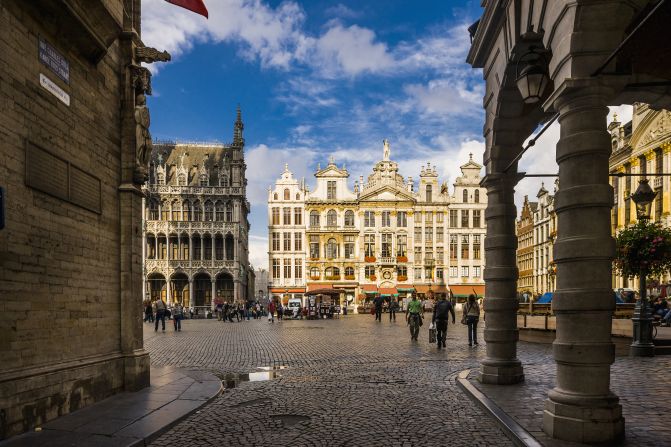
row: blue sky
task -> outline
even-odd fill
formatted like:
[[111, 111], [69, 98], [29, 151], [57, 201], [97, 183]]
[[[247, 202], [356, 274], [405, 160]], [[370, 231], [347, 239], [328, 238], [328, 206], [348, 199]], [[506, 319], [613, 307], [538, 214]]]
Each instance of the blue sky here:
[[[155, 139], [231, 141], [236, 104], [241, 104], [244, 119], [251, 213], [250, 258], [254, 265], [267, 268], [267, 189], [281, 173], [285, 162], [298, 178], [305, 177], [310, 185], [318, 162], [324, 164], [331, 154], [339, 165], [346, 164], [352, 180], [369, 173], [375, 161], [381, 158], [383, 137], [390, 140], [393, 160], [400, 162], [402, 175], [418, 177], [420, 166], [429, 161], [438, 167], [442, 180], [453, 181], [471, 151], [480, 163], [484, 149], [482, 137], [482, 96], [484, 88], [481, 71], [472, 69], [464, 62], [470, 42], [466, 28], [481, 15], [480, 1], [446, 0], [303, 1], [205, 0], [210, 13], [209, 20], [161, 0], [143, 0], [143, 39], [146, 45], [171, 52], [173, 61], [152, 66], [154, 95], [149, 101], [152, 118], [151, 131]], [[554, 163], [554, 151], [544, 150], [542, 140], [522, 163], [532, 167]], [[537, 192], [541, 181], [520, 185], [519, 194]], [[543, 140], [551, 146], [559, 133], [556, 127]]]

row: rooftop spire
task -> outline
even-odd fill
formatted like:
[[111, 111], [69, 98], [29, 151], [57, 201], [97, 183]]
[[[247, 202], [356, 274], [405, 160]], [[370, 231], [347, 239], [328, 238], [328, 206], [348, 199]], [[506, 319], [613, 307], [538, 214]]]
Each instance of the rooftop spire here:
[[240, 146], [244, 145], [243, 131], [244, 127], [241, 116], [241, 109], [238, 103], [236, 111], [236, 120], [234, 126], [234, 132], [233, 145]]

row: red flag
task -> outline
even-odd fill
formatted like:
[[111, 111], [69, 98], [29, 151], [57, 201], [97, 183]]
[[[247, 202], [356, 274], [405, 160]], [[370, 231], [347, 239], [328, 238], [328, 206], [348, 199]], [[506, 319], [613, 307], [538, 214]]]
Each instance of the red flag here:
[[209, 18], [208, 11], [203, 2], [203, 0], [165, 0], [168, 2], [192, 11], [199, 14]]

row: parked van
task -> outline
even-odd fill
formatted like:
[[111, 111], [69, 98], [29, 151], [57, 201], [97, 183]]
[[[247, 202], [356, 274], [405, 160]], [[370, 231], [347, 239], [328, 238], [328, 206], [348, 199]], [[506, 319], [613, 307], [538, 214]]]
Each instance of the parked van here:
[[302, 306], [302, 300], [299, 298], [292, 298], [288, 300], [287, 307], [286, 306], [287, 312], [285, 313], [292, 317], [297, 316], [295, 317], [300, 316], [300, 310]]

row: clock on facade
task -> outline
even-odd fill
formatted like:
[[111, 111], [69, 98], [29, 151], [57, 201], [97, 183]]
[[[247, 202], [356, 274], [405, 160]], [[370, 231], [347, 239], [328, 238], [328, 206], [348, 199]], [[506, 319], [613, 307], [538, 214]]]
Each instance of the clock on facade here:
[[383, 274], [383, 278], [388, 280], [388, 279], [392, 278], [390, 277], [392, 276], [390, 271], [385, 271]]

